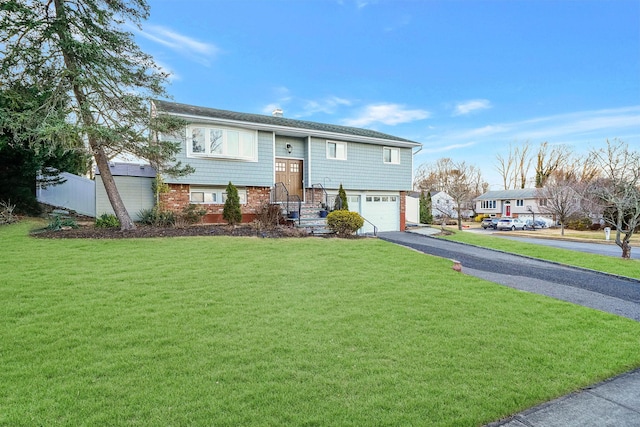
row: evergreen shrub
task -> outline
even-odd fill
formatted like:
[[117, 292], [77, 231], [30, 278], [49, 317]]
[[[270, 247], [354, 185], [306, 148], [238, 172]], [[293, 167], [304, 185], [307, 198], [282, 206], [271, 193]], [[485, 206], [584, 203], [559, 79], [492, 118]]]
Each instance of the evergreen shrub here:
[[120, 223], [116, 216], [112, 214], [103, 213], [100, 217], [96, 219], [95, 226], [98, 228], [120, 228]]
[[327, 225], [330, 230], [341, 236], [348, 236], [354, 233], [364, 225], [364, 220], [358, 213], [344, 210], [336, 210], [328, 214], [327, 219]]

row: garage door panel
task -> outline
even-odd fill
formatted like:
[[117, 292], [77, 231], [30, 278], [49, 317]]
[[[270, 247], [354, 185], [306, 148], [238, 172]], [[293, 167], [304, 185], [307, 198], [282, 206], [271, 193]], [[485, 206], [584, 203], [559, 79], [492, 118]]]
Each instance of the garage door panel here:
[[[395, 195], [366, 195], [362, 204], [362, 216], [375, 225], [379, 231], [399, 231], [399, 196]], [[373, 232], [373, 226], [365, 222], [364, 232]]]

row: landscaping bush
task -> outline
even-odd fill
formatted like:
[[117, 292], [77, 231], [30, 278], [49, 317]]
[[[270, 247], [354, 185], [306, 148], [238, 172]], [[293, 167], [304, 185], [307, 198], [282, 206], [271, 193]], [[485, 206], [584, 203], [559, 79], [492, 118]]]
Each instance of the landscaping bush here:
[[338, 195], [335, 200], [334, 205], [334, 210], [347, 210], [349, 209], [347, 195], [341, 183], [340, 185]]
[[581, 217], [579, 218], [572, 218], [567, 221], [566, 228], [581, 231], [589, 230], [591, 226], [592, 222], [590, 218]]
[[327, 219], [327, 225], [330, 230], [341, 236], [348, 236], [354, 233], [364, 225], [364, 219], [356, 212], [341, 210], [337, 210], [328, 214]]
[[150, 209], [144, 209], [140, 210], [138, 214], [140, 218], [139, 222], [142, 224], [161, 227], [170, 227], [175, 225], [175, 214], [170, 211], [164, 211], [155, 207]]
[[603, 228], [600, 223], [592, 223], [590, 227], [590, 230], [594, 231], [599, 230], [602, 228]]
[[17, 221], [17, 218], [12, 214], [15, 208], [15, 204], [12, 205], [10, 202], [0, 201], [0, 225], [5, 224], [9, 224]]
[[206, 209], [194, 204], [189, 204], [183, 209], [181, 217], [188, 224], [194, 224], [202, 221], [202, 219], [206, 213]]
[[273, 228], [281, 224], [284, 220], [280, 206], [276, 204], [264, 203], [257, 211], [257, 221], [260, 227], [265, 228]]
[[98, 228], [120, 228], [120, 223], [116, 216], [112, 214], [103, 213], [100, 217], [96, 219], [95, 226]]
[[239, 196], [236, 188], [230, 181], [226, 189], [226, 199], [224, 204], [223, 213], [223, 219], [228, 222], [229, 225], [234, 225], [240, 223], [242, 219], [242, 215], [241, 210]]
[[70, 218], [64, 217], [60, 215], [54, 215], [50, 218], [48, 226], [44, 228], [48, 229], [46, 230], [59, 231], [64, 228], [68, 227], [76, 229], [78, 228], [77, 222]]

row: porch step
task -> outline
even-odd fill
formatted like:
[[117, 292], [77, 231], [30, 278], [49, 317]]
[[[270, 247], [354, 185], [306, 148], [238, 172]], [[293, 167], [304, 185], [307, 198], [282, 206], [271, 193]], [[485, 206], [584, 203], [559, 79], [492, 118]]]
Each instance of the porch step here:
[[299, 219], [294, 219], [293, 222], [296, 227], [306, 229], [311, 234], [319, 235], [332, 233], [332, 231], [327, 228], [327, 222], [326, 217], [320, 217], [320, 212], [322, 209], [319, 204], [312, 204], [308, 203], [301, 206], [300, 217]]

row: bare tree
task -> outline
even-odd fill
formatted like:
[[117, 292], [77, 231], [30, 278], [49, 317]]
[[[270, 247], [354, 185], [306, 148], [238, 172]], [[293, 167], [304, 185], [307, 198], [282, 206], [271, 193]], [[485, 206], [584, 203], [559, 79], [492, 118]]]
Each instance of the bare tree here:
[[507, 157], [503, 157], [500, 153], [496, 156], [497, 160], [496, 170], [497, 170], [501, 177], [503, 182], [503, 189], [506, 190], [512, 189], [512, 183], [515, 182], [515, 158], [511, 143], [509, 146], [509, 153]]
[[420, 166], [416, 178], [416, 188], [427, 191], [441, 191], [447, 194], [452, 198], [453, 204], [451, 205], [438, 206], [436, 202], [433, 205], [434, 209], [438, 210], [443, 216], [448, 217], [457, 216], [458, 229], [462, 230], [462, 220], [463, 212], [470, 207], [472, 200], [488, 188], [488, 184], [483, 180], [480, 169], [463, 161], [461, 162], [455, 162], [449, 158], [441, 158], [434, 164]]
[[496, 168], [503, 180], [503, 186], [505, 190], [520, 188], [526, 188], [528, 180], [528, 176], [531, 166], [533, 158], [531, 154], [531, 145], [529, 141], [523, 143], [518, 145], [509, 144], [509, 154], [505, 158], [500, 154], [496, 155], [497, 161]]
[[574, 179], [568, 178], [562, 174], [553, 174], [546, 182], [545, 187], [537, 189], [537, 195], [538, 199], [545, 200], [545, 204], [539, 207], [541, 211], [551, 214], [561, 223], [561, 234], [563, 237], [566, 223], [571, 216], [581, 211], [581, 196], [578, 190], [581, 183]]
[[545, 186], [546, 181], [551, 175], [555, 171], [562, 168], [566, 163], [570, 156], [570, 152], [568, 148], [562, 145], [554, 146], [550, 149], [549, 142], [543, 142], [540, 146], [537, 155], [537, 161], [535, 171], [535, 188], [541, 188]]
[[532, 162], [532, 158], [530, 155], [530, 144], [528, 141], [520, 146], [516, 147], [514, 152], [515, 164], [515, 177], [516, 181], [514, 186], [522, 189], [526, 188], [527, 180], [528, 180], [527, 176]]
[[591, 183], [586, 193], [601, 210], [604, 222], [616, 230], [616, 243], [622, 250], [622, 258], [629, 259], [631, 255], [630, 239], [640, 225], [640, 151], [630, 151], [627, 144], [619, 140], [607, 141], [607, 148], [592, 151], [591, 156], [600, 171], [600, 177]]

